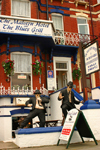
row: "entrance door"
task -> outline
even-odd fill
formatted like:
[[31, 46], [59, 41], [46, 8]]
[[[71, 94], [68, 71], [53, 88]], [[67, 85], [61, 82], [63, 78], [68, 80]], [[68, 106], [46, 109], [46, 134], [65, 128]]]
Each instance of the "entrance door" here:
[[66, 86], [68, 81], [66, 80], [68, 80], [67, 77], [67, 73], [69, 72], [65, 71], [56, 71], [56, 79], [57, 89], [60, 89]]
[[53, 58], [54, 62], [54, 71], [55, 85], [55, 89], [57, 89], [57, 90], [62, 88], [66, 86], [67, 82], [72, 81], [72, 77], [71, 62], [71, 58], [65, 57], [55, 57]]

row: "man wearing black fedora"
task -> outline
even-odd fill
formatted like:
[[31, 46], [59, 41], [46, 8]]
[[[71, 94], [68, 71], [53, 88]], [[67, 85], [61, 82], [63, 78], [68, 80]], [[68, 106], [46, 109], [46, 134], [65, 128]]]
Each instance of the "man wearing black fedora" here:
[[20, 128], [22, 128], [26, 126], [31, 119], [37, 116], [38, 116], [38, 117], [40, 121], [40, 127], [44, 127], [45, 123], [45, 116], [46, 110], [45, 103], [49, 103], [49, 97], [45, 96], [42, 97], [40, 91], [38, 90], [37, 89], [34, 93], [35, 97], [31, 97], [28, 101], [26, 101], [25, 105], [29, 107], [33, 106], [32, 107], [32, 109], [28, 115], [22, 123], [21, 122]]
[[61, 91], [60, 92], [58, 98], [58, 100], [62, 100], [62, 105], [61, 106], [64, 117], [66, 118], [67, 114], [67, 111], [72, 110], [70, 109], [76, 108], [75, 105], [76, 104], [83, 103], [83, 101], [81, 101], [75, 100], [74, 93], [72, 91], [73, 86], [73, 82], [71, 81], [70, 80], [67, 84], [67, 88], [66, 88]]

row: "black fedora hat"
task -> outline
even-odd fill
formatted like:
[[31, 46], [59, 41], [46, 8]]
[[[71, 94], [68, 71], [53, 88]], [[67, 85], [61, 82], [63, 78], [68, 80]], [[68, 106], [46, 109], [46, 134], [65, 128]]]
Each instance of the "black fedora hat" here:
[[33, 93], [36, 94], [40, 94], [42, 93], [38, 90], [37, 90]]
[[70, 81], [67, 83], [67, 87], [68, 85], [71, 89], [73, 87], [73, 83], [74, 82]]

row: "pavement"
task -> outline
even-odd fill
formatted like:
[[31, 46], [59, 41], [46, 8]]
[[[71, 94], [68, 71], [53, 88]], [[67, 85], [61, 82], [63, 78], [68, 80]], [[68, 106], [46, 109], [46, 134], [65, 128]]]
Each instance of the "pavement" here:
[[[0, 141], [0, 150], [66, 150], [66, 145], [68, 144], [65, 145], [59, 144], [59, 146], [55, 145], [51, 146], [32, 147], [26, 148], [20, 148], [15, 144], [12, 142], [6, 142]], [[100, 150], [100, 141], [97, 141], [98, 145], [97, 146], [93, 140], [92, 142], [88, 141], [87, 143], [87, 141], [84, 143], [73, 143], [69, 144], [68, 150]]]

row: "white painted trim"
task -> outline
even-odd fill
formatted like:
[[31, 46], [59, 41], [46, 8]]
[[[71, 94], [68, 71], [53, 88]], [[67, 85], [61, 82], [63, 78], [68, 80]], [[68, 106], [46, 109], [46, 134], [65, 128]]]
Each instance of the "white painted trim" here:
[[96, 86], [95, 75], [95, 73], [92, 73], [91, 75], [92, 87], [93, 88], [97, 87]]
[[42, 22], [47, 23], [52, 23], [53, 25], [53, 21], [46, 20], [38, 19], [25, 18], [12, 16], [2, 15], [0, 15], [0, 18], [15, 19], [27, 21]]
[[[56, 62], [60, 62], [59, 63], [63, 62], [64, 64], [64, 62], [67, 63], [68, 67], [67, 65], [68, 69], [66, 69], [68, 72], [68, 81], [72, 81], [72, 73], [71, 62], [71, 58], [67, 57], [53, 57], [53, 61], [54, 71], [54, 76], [55, 86], [55, 90], [57, 88], [56, 85]], [[63, 68], [62, 70], [64, 70]]]
[[83, 17], [88, 18], [88, 15], [87, 15], [83, 13], [76, 13], [76, 16], [79, 17]]

